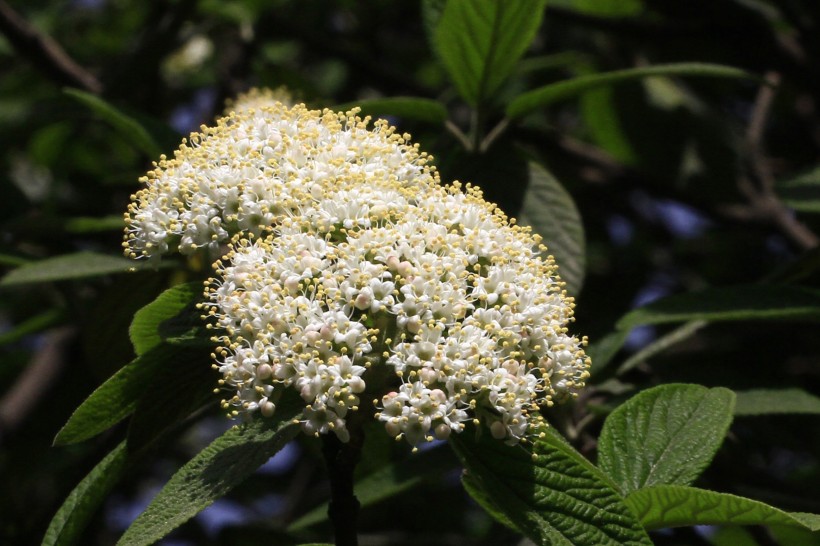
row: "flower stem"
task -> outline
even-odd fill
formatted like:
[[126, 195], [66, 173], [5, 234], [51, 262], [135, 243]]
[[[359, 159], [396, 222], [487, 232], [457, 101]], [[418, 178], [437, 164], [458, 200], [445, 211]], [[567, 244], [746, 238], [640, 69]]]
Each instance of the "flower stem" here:
[[336, 546], [358, 546], [357, 523], [360, 504], [353, 491], [354, 475], [355, 467], [360, 458], [364, 435], [360, 424], [353, 420], [348, 420], [348, 428], [350, 435], [349, 443], [343, 443], [332, 433], [322, 435], [323, 446], [322, 450], [328, 469], [331, 487], [331, 499], [328, 510], [328, 515], [334, 528], [335, 542]]

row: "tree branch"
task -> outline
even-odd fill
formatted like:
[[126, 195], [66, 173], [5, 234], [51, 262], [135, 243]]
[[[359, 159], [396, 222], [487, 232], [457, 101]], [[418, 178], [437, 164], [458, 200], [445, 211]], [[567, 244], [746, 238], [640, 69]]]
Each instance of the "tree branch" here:
[[357, 523], [360, 504], [354, 493], [354, 470], [360, 458], [363, 441], [363, 433], [360, 427], [356, 424], [347, 427], [352, 435], [348, 443], [341, 442], [334, 433], [330, 432], [322, 435], [322, 450], [328, 470], [331, 487], [331, 499], [328, 510], [328, 514], [333, 526], [336, 546], [358, 546]]
[[19, 54], [24, 57], [56, 83], [61, 86], [66, 85], [79, 88], [98, 95], [102, 90], [102, 86], [98, 79], [70, 57], [56, 41], [38, 31], [8, 5], [4, 0], [0, 0], [0, 30]]
[[767, 221], [778, 228], [781, 232], [804, 250], [810, 249], [820, 244], [820, 239], [811, 230], [798, 220], [792, 212], [784, 205], [775, 192], [776, 181], [769, 162], [764, 155], [762, 144], [766, 125], [780, 80], [779, 73], [770, 73], [765, 77], [769, 84], [761, 86], [755, 101], [750, 121], [746, 133], [746, 141], [750, 173], [759, 183], [757, 187], [745, 174], [738, 178], [738, 189], [747, 197], [752, 215]]

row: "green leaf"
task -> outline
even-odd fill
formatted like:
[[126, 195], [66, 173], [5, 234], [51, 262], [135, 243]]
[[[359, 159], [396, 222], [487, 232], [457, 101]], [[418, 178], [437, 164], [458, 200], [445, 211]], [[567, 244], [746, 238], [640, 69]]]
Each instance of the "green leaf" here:
[[55, 514], [50, 523], [43, 539], [42, 546], [67, 546], [77, 542], [97, 509], [119, 479], [125, 469], [128, 456], [125, 442], [122, 442], [99, 463], [93, 469], [72, 491]]
[[58, 324], [62, 323], [67, 317], [66, 310], [61, 308], [53, 308], [26, 320], [12, 329], [0, 333], [0, 347], [17, 341], [28, 335], [39, 332]]
[[732, 421], [734, 393], [726, 388], [711, 388], [688, 384], [670, 384], [656, 387], [639, 393], [611, 413], [605, 421], [599, 440], [599, 467], [618, 484], [622, 493], [627, 494], [642, 488], [654, 485], [687, 485], [693, 482], [709, 464], [720, 446]]
[[643, 0], [555, 0], [551, 5], [585, 14], [592, 15], [598, 17], [625, 18], [638, 15], [644, 11]]
[[154, 543], [204, 509], [244, 480], [288, 443], [299, 432], [299, 426], [291, 421], [303, 407], [297, 403], [291, 408], [285, 408], [280, 404], [277, 411], [280, 421], [276, 422], [266, 419], [257, 419], [249, 423], [232, 428], [213, 442], [175, 473], [146, 509], [126, 531], [117, 544], [121, 546], [146, 546]]
[[820, 414], [820, 398], [798, 388], [789, 389], [760, 389], [744, 391], [735, 391], [737, 399], [734, 412], [735, 416], [745, 416], [775, 414]]
[[195, 307], [196, 301], [202, 298], [203, 291], [202, 284], [197, 282], [178, 285], [164, 291], [152, 302], [141, 309], [136, 313], [129, 329], [129, 335], [137, 355], [143, 354], [168, 339], [184, 337], [191, 334], [193, 330], [203, 324]]
[[[820, 546], [820, 533], [806, 530], [801, 528], [784, 526], [773, 526], [769, 531], [778, 544], [792, 546]], [[723, 546], [740, 546], [728, 542]], [[729, 529], [738, 529], [736, 526]], [[756, 542], [753, 546], [758, 546]], [[794, 512], [792, 515], [796, 515]]]
[[434, 45], [438, 54], [461, 96], [471, 105], [476, 106], [485, 102], [507, 78], [532, 41], [540, 25], [547, 0], [518, 0], [514, 2], [491, 0], [448, 0], [434, 33]]
[[154, 348], [127, 364], [93, 392], [74, 412], [68, 421], [58, 433], [54, 441], [54, 445], [61, 445], [79, 442], [94, 436], [108, 429], [132, 413], [136, 407], [138, 401], [150, 386], [153, 377], [161, 367], [174, 366], [183, 354], [183, 349], [163, 345]]
[[[760, 546], [749, 531], [742, 527], [723, 526], [716, 529], [709, 539], [709, 543], [713, 546]], [[791, 544], [787, 542], [784, 544]], [[782, 542], [777, 544], [783, 544]]]
[[812, 170], [804, 173], [794, 178], [779, 182], [775, 186], [776, 191], [783, 203], [797, 211], [815, 213], [820, 212], [820, 165]]
[[45, 259], [23, 265], [13, 270], [0, 280], [0, 286], [13, 286], [30, 283], [41, 283], [99, 276], [116, 273], [122, 273], [137, 269], [139, 264], [123, 257], [87, 252], [80, 252]]
[[515, 526], [537, 544], [569, 546], [580, 544], [594, 544], [598, 546], [635, 545], [652, 545], [650, 540], [609, 481], [600, 471], [551, 430], [547, 430], [543, 438], [534, 443], [532, 453], [520, 445], [510, 446], [490, 437], [484, 429], [477, 439], [471, 431], [450, 437], [450, 443], [465, 466], [470, 477]]
[[[385, 466], [356, 481], [354, 489], [361, 508], [367, 507], [416, 487], [426, 480], [438, 480], [442, 474], [453, 468], [452, 454], [444, 449], [435, 448], [430, 450], [411, 455], [409, 459], [405, 459]], [[288, 531], [297, 531], [327, 520], [328, 503], [323, 503], [289, 525]]]
[[3, 253], [0, 253], [0, 265], [16, 267], [25, 265], [31, 263], [30, 259], [12, 255]]
[[622, 347], [628, 336], [628, 332], [623, 330], [616, 330], [592, 343], [587, 348], [585, 352], [591, 360], [590, 374], [594, 383], [597, 377], [607, 366]]
[[[624, 374], [665, 350], [688, 339], [701, 329], [707, 325], [707, 321], [689, 321], [656, 339], [628, 358], [620, 365], [616, 371], [616, 375], [620, 376]], [[630, 330], [617, 330], [627, 335]]]
[[613, 87], [603, 87], [581, 93], [580, 100], [580, 111], [583, 118], [584, 125], [589, 132], [593, 143], [604, 150], [619, 162], [625, 165], [635, 165], [639, 163], [638, 155], [625, 130], [624, 124], [621, 120], [624, 110], [615, 97], [615, 93]]
[[583, 227], [579, 213], [571, 196], [548, 170], [532, 161], [529, 165], [529, 183], [524, 198], [523, 206], [518, 221], [523, 225], [530, 225], [535, 232], [541, 236], [550, 253], [555, 257], [561, 279], [566, 282], [566, 288], [569, 293], [575, 295], [579, 292], [583, 283], [585, 266], [585, 243]]
[[741, 69], [720, 65], [704, 63], [678, 63], [620, 70], [590, 75], [585, 75], [544, 86], [519, 95], [507, 106], [506, 113], [510, 119], [519, 118], [545, 106], [574, 97], [593, 89], [654, 76], [695, 76], [719, 78], [758, 79], [757, 77]]
[[150, 157], [158, 157], [163, 152], [147, 130], [133, 118], [125, 114], [107, 102], [95, 95], [75, 89], [67, 88], [63, 91], [72, 98], [85, 105], [101, 118], [111, 125], [125, 140]]
[[496, 504], [491, 495], [483, 489], [480, 481], [468, 472], [463, 472], [461, 479], [462, 485], [470, 496], [494, 519], [508, 528], [520, 534], [524, 534], [505, 514], [503, 510]]
[[388, 98], [372, 99], [346, 103], [332, 108], [338, 111], [346, 111], [358, 106], [361, 110], [360, 115], [378, 117], [394, 116], [405, 119], [414, 120], [441, 125], [446, 121], [448, 114], [445, 106], [438, 101], [432, 99], [412, 97], [392, 97]]
[[69, 232], [80, 234], [122, 230], [125, 224], [122, 214], [102, 217], [77, 217], [69, 219], [65, 222], [64, 229]]
[[677, 485], [659, 485], [634, 491], [626, 497], [626, 503], [647, 529], [700, 525], [782, 525], [816, 531], [820, 530], [820, 515], [800, 513], [789, 513], [757, 501], [733, 495]]
[[217, 403], [218, 397], [214, 392], [219, 376], [212, 368], [209, 351], [199, 350], [188, 350], [172, 363], [158, 368], [135, 406], [133, 416], [129, 425], [127, 439], [129, 447], [133, 450], [146, 445], [158, 436], [210, 402]]
[[653, 302], [646, 306], [631, 311], [618, 321], [617, 328], [628, 329], [638, 325], [683, 322], [693, 320], [720, 321], [743, 320], [820, 320], [820, 291], [791, 285], [750, 285], [708, 289], [699, 292], [675, 295]]

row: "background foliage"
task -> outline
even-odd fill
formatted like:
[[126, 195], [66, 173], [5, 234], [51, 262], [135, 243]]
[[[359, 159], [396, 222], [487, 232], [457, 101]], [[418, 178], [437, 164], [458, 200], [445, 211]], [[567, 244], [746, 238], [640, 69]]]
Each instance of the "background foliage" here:
[[[820, 7], [812, 0], [572, 0], [493, 2], [186, 0], [169, 1], [93, 0], [58, 1], [0, 2], [0, 149], [0, 351], [0, 543], [39, 543], [60, 505], [64, 507], [47, 535], [56, 543], [73, 534], [80, 544], [112, 544], [174, 472], [229, 426], [214, 405], [207, 345], [185, 311], [209, 265], [191, 260], [167, 268], [126, 271], [135, 264], [119, 256], [123, 210], [151, 161], [175, 149], [181, 137], [222, 111], [225, 99], [251, 86], [286, 87], [314, 107], [363, 103], [365, 113], [384, 115], [434, 155], [443, 178], [477, 182], [493, 202], [543, 234], [577, 300], [575, 331], [591, 337], [592, 384], [575, 403], [548, 413], [554, 428], [609, 475], [614, 484], [600, 498], [622, 493], [658, 544], [817, 544], [820, 539], [793, 525], [795, 515], [741, 502], [729, 494], [756, 499], [790, 512], [820, 512], [820, 437], [815, 433], [820, 404], [818, 252], [820, 159]], [[358, 470], [362, 539], [400, 544], [516, 543], [520, 536], [485, 512], [506, 520], [496, 505], [520, 479], [529, 489], [554, 486], [549, 475], [515, 474], [515, 463], [486, 450], [476, 459], [469, 445], [437, 446], [415, 455], [373, 430]], [[328, 485], [316, 444], [299, 439], [258, 472], [253, 470], [293, 434], [285, 427], [260, 433], [258, 451], [241, 464], [251, 478], [174, 532], [167, 544], [293, 544], [330, 537], [324, 511]], [[724, 413], [724, 421], [689, 415], [682, 428], [699, 448], [686, 465], [678, 460], [654, 473], [631, 463], [640, 449], [651, 459], [653, 446], [682, 438], [656, 438], [650, 425], [664, 407], [646, 402], [654, 396]], [[671, 509], [682, 497], [703, 503], [701, 524], [715, 523], [708, 510], [731, 505], [749, 516], [738, 524], [769, 522], [773, 527], [664, 528], [680, 522]], [[545, 456], [580, 480], [600, 481], [597, 468], [583, 465], [554, 437]], [[460, 481], [461, 466], [501, 465], [512, 470], [505, 483]], [[49, 44], [26, 39], [26, 30], [50, 37], [77, 63], [55, 62]], [[550, 525], [548, 513], [507, 523], [521, 530]], [[631, 397], [649, 386], [696, 382], [710, 390], [669, 386]], [[64, 426], [76, 407], [110, 377], [104, 387]], [[639, 537], [635, 529], [615, 529], [609, 538]], [[220, 449], [230, 450], [240, 433], [220, 437]], [[225, 492], [209, 481], [199, 499]], [[625, 428], [638, 445], [617, 443]], [[134, 315], [170, 287], [159, 302]], [[99, 497], [99, 508], [82, 503]]]

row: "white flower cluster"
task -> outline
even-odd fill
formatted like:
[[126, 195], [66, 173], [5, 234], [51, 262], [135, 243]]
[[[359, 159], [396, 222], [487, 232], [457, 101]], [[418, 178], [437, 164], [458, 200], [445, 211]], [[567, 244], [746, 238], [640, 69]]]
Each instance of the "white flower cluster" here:
[[416, 186], [432, 178], [425, 169], [426, 157], [410, 146], [382, 120], [370, 130], [362, 119], [329, 111], [310, 111], [303, 104], [290, 108], [279, 102], [266, 106], [267, 99], [262, 94], [261, 107], [246, 106], [218, 120], [215, 127], [203, 127], [177, 150], [173, 159], [163, 158], [141, 181], [146, 186], [134, 196], [125, 216], [126, 228], [125, 253], [131, 257], [157, 257], [170, 251], [189, 254], [201, 248], [209, 249], [215, 257], [222, 254], [219, 250], [235, 233], [259, 234], [299, 211], [302, 204], [312, 200], [338, 179], [360, 177], [362, 181], [394, 179], [400, 184]]
[[369, 407], [389, 434], [414, 445], [462, 431], [468, 422], [483, 423], [494, 437], [515, 444], [527, 435], [528, 427], [542, 420], [538, 409], [575, 394], [589, 374], [582, 341], [568, 333], [574, 303], [563, 290], [552, 258], [544, 255], [538, 238], [509, 220], [473, 186], [441, 186], [426, 157], [383, 122], [368, 131], [365, 119], [280, 105], [232, 114], [182, 148], [173, 161], [160, 162], [129, 212], [128, 250], [133, 255], [153, 256], [173, 247], [187, 253], [194, 248], [221, 244], [236, 234], [225, 256], [215, 264], [216, 274], [207, 284], [204, 310], [221, 332], [215, 365], [223, 375], [220, 385], [236, 394], [222, 402], [229, 414], [274, 414], [277, 389], [293, 387], [307, 404], [301, 422], [306, 433], [332, 433], [347, 442], [350, 413]]
[[277, 102], [291, 109], [296, 103], [293, 95], [286, 87], [279, 87], [275, 89], [265, 88], [252, 88], [232, 99], [227, 100], [224, 115], [229, 115], [233, 112], [242, 112], [250, 110], [260, 110], [264, 108], [274, 108]]

